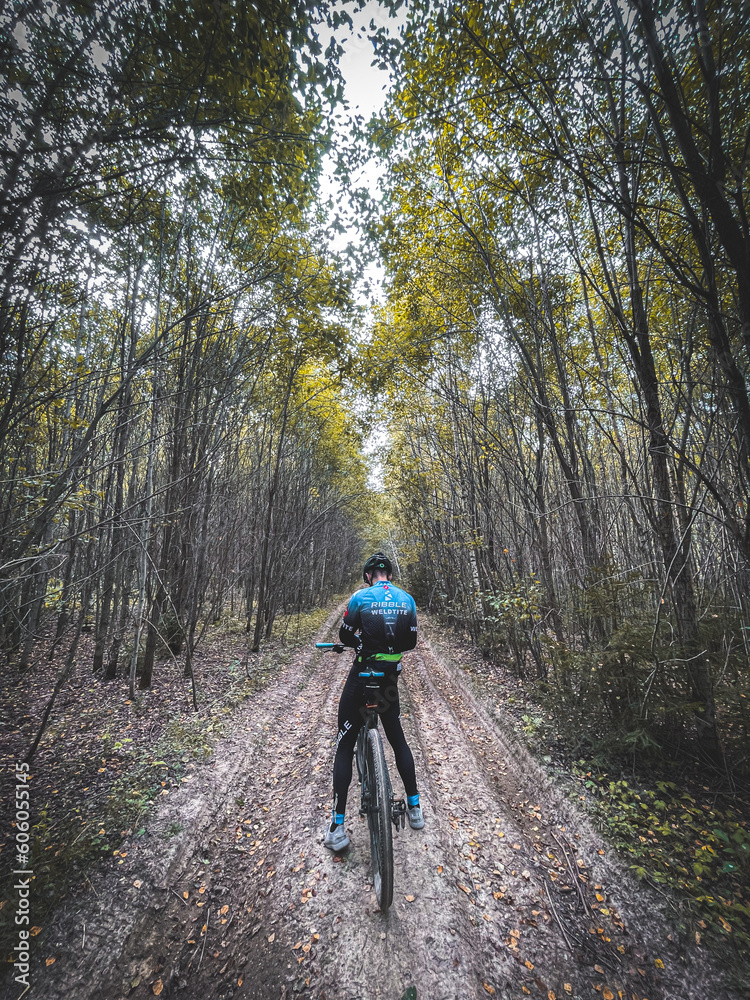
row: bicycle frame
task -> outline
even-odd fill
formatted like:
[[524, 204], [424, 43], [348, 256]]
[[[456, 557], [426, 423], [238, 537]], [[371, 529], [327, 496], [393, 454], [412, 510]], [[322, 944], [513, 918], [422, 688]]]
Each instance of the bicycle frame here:
[[[367, 714], [358, 734], [355, 752], [356, 765], [360, 784], [361, 802], [359, 811], [361, 815], [366, 815], [370, 808], [370, 798], [373, 791], [366, 787], [365, 775], [366, 769], [365, 764], [367, 733], [370, 729], [378, 729], [378, 712], [382, 699], [377, 679], [384, 677], [384, 673], [370, 670], [360, 672], [359, 677], [365, 680], [366, 708]], [[397, 830], [405, 827], [406, 806], [403, 799], [395, 799], [389, 787], [389, 811], [391, 820]]]

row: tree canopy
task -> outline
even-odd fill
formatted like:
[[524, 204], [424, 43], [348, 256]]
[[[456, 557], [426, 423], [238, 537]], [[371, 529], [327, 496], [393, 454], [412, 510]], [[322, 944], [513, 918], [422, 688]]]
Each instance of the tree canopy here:
[[[43, 635], [73, 663], [82, 631], [92, 631], [94, 669], [148, 687], [157, 655], [182, 656], [189, 676], [193, 652], [209, 624], [230, 610], [240, 616], [257, 651], [280, 610], [309, 606], [350, 585], [366, 546], [388, 545], [422, 605], [469, 629], [488, 655], [505, 655], [568, 712], [585, 704], [592, 728], [610, 727], [633, 746], [693, 729], [699, 746], [713, 761], [723, 758], [722, 729], [743, 713], [750, 581], [750, 232], [748, 228], [749, 38], [743, 5], [643, 0], [604, 4], [417, 1], [387, 5], [400, 29], [370, 28], [374, 59], [392, 76], [387, 102], [359, 135], [360, 155], [381, 157], [384, 185], [362, 213], [370, 248], [382, 257], [386, 276], [382, 299], [366, 313], [354, 292], [361, 265], [331, 247], [334, 214], [319, 195], [325, 157], [334, 155], [345, 87], [338, 66], [342, 35], [364, 3], [212, 2], [41, 3], [29, 0], [0, 14], [0, 202], [0, 492], [0, 636], [14, 669], [27, 670]], [[366, 439], [373, 426], [383, 433], [379, 449]], [[372, 486], [375, 461], [383, 468], [383, 486]], [[351, 145], [338, 164], [346, 182]]]

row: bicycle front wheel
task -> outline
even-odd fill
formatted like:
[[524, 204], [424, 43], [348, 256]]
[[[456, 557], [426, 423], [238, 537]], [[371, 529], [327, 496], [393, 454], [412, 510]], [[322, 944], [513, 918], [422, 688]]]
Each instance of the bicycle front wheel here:
[[377, 729], [370, 729], [367, 734], [366, 763], [369, 791], [368, 823], [369, 827], [374, 886], [379, 907], [383, 913], [391, 906], [393, 895], [393, 856], [391, 818], [391, 787], [380, 734]]

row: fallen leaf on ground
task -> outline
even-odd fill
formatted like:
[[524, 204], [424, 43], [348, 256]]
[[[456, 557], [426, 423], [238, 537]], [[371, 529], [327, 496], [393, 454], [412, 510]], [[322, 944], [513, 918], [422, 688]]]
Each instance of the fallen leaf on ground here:
[[404, 899], [408, 902], [412, 902], [416, 899], [414, 895], [405, 895]]
[[163, 990], [163, 984], [161, 978], [155, 983], [153, 985], [152, 990], [155, 995], [160, 995]]

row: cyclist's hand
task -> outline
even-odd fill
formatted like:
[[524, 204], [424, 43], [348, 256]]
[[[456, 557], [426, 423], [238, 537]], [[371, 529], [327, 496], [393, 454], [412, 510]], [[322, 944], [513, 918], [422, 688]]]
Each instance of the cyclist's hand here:
[[345, 647], [343, 643], [335, 643], [332, 647], [333, 651], [339, 654], [343, 653]]

